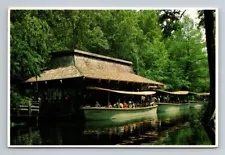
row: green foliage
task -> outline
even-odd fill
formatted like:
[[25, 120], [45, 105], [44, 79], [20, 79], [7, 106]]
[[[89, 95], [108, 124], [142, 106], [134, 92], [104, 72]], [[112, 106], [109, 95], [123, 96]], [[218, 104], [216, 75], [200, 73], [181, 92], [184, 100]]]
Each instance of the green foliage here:
[[[21, 21], [15, 21], [13, 24], [11, 21], [11, 29], [10, 44], [11, 72], [11, 77], [13, 77], [13, 80], [25, 80], [27, 77], [37, 75], [39, 74], [41, 69], [45, 68], [49, 50], [48, 49], [48, 39], [49, 27], [47, 23], [35, 17], [32, 17], [28, 12]], [[12, 12], [12, 14], [13, 14], [17, 12]]]
[[35, 11], [29, 11], [20, 10], [11, 12], [10, 33], [11, 33], [10, 38], [10, 59], [11, 59], [10, 63], [11, 85], [10, 89], [11, 93], [11, 105], [14, 106], [18, 104], [29, 104], [30, 99], [21, 95], [21, 90], [20, 83], [27, 79], [27, 78], [32, 76], [39, 75], [42, 69], [46, 68], [46, 63], [48, 60], [48, 55], [49, 51], [48, 44], [48, 36], [50, 32], [49, 29], [50, 29], [46, 21], [44, 21], [32, 15]]
[[11, 86], [10, 97], [10, 103], [12, 107], [16, 107], [18, 105], [27, 105], [31, 103], [31, 99], [28, 97], [26, 97], [22, 96], [19, 90], [13, 86]]
[[169, 37], [174, 33], [172, 32], [177, 31], [181, 29], [182, 27], [180, 21], [180, 20], [182, 17], [185, 11], [183, 12], [180, 11], [182, 10], [160, 10], [159, 12], [158, 10], [159, 18], [159, 23], [163, 33], [163, 35], [165, 38]]
[[[46, 69], [49, 60], [48, 53], [68, 49], [78, 49], [92, 52], [118, 58], [132, 61], [134, 66], [134, 71], [138, 74], [157, 81], [165, 83], [169, 89], [178, 90], [182, 89], [194, 91], [208, 91], [209, 84], [208, 79], [207, 55], [204, 51], [205, 44], [202, 40], [202, 36], [200, 30], [193, 28], [193, 21], [186, 17], [183, 22], [179, 19], [182, 15], [179, 10], [170, 11], [168, 10], [163, 12], [155, 10], [142, 10], [138, 11], [134, 10], [13, 10], [10, 14], [10, 46], [11, 84], [15, 84], [15, 89], [11, 89], [11, 96], [16, 102], [19, 101], [18, 94], [21, 94], [20, 88], [17, 85], [25, 80], [29, 77], [40, 74], [41, 70]], [[167, 22], [166, 27], [162, 24]]]
[[193, 21], [188, 17], [184, 17], [183, 23], [183, 27], [180, 31], [176, 31], [166, 42], [167, 50], [168, 48], [169, 60], [170, 60], [169, 65], [167, 65], [169, 72], [166, 72], [170, 78], [166, 80], [168, 84], [171, 83], [174, 85], [169, 85], [169, 89], [181, 89], [199, 92], [204, 91], [209, 91], [209, 78], [207, 58], [207, 54], [205, 50], [205, 43], [202, 38], [202, 34], [200, 30], [196, 29], [193, 24]]

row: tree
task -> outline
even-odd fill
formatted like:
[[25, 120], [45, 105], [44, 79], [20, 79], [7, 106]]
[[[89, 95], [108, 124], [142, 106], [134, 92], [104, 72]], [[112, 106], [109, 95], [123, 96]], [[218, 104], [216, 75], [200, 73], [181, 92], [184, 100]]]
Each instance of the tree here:
[[[11, 50], [10, 48], [11, 68], [11, 76], [15, 80], [25, 80], [27, 77], [37, 75], [39, 74], [41, 69], [45, 68], [47, 60], [48, 60], [48, 51], [49, 53], [48, 44], [48, 40], [49, 28], [48, 24], [44, 21], [42, 21], [35, 17], [30, 16], [28, 12], [21, 21], [17, 21], [9, 23], [11, 24], [10, 28], [11, 28], [10, 44]], [[11, 13], [14, 14], [14, 12]]]
[[185, 12], [184, 10], [183, 12], [180, 10], [160, 10], [159, 12], [158, 10], [159, 16], [159, 20], [160, 26], [162, 30], [163, 34], [164, 37], [166, 38], [171, 36], [173, 32], [181, 29], [181, 26], [179, 21], [180, 21]]
[[[145, 40], [138, 43], [140, 46], [141, 51], [140, 52], [140, 56], [143, 61], [143, 66], [141, 70], [141, 75], [142, 75], [151, 79], [162, 82], [164, 83], [166, 78], [165, 74], [168, 61], [168, 55], [166, 51], [164, 41], [163, 43], [162, 35], [163, 35], [160, 29], [158, 21], [159, 17], [156, 11], [144, 10], [145, 11], [140, 11], [139, 20], [139, 26], [144, 36], [139, 36], [143, 39], [144, 38]], [[145, 49], [142, 48], [145, 47]]]
[[204, 124], [209, 127], [207, 131], [208, 134], [211, 139], [212, 144], [215, 144], [215, 132], [214, 134], [213, 129], [215, 126], [214, 121], [215, 120], [211, 119], [215, 111], [215, 92], [216, 88], [215, 81], [216, 83], [215, 74], [215, 35], [214, 30], [215, 30], [214, 26], [215, 20], [213, 10], [204, 10], [204, 19], [206, 34], [207, 51], [208, 55], [209, 72], [210, 76], [210, 96], [208, 105], [207, 105], [203, 120]]
[[[138, 74], [151, 79], [165, 83], [170, 90], [183, 89], [195, 91], [207, 91], [208, 80], [206, 54], [202, 49], [206, 45], [202, 41], [201, 32], [193, 27], [193, 22], [188, 18], [181, 22], [179, 19], [184, 15], [180, 10], [164, 10], [164, 15], [155, 10], [60, 10], [12, 10], [11, 15], [11, 84], [15, 84], [13, 91], [21, 90], [17, 84], [22, 82], [26, 79], [31, 76], [39, 75], [40, 71], [46, 69], [50, 51], [51, 52], [69, 49], [79, 49], [117, 58], [128, 60], [133, 62], [134, 71]], [[162, 19], [166, 20], [166, 26], [169, 31], [165, 32], [162, 31]]]
[[[11, 11], [10, 34], [10, 60], [11, 58], [10, 65], [10, 73], [11, 79], [10, 77], [11, 87], [11, 104], [15, 105], [19, 103], [21, 104], [26, 103], [28, 99], [21, 96], [23, 90], [20, 84], [22, 82], [31, 76], [39, 75], [42, 69], [46, 68], [46, 63], [48, 59], [48, 51], [49, 53], [48, 45], [48, 41], [49, 27], [47, 23], [37, 18], [32, 16], [30, 11]], [[20, 14], [22, 16], [16, 16]]]
[[178, 31], [174, 32], [174, 34], [167, 40], [167, 44], [168, 52], [170, 61], [168, 67], [168, 71], [167, 73], [169, 78], [166, 82], [173, 85], [169, 85], [169, 89], [185, 90], [196, 91], [196, 92], [207, 91], [207, 88], [209, 88], [209, 82], [207, 66], [207, 55], [204, 49], [205, 44], [202, 38], [202, 34], [200, 30], [195, 28], [193, 22], [189, 17], [185, 16], [182, 22], [182, 29]]

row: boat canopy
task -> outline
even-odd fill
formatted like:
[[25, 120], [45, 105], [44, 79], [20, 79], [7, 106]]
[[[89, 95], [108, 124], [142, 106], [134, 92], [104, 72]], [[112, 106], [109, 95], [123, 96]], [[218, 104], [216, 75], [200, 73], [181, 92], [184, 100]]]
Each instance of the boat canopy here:
[[189, 91], [174, 91], [176, 92], [171, 92], [171, 94], [178, 95], [185, 95], [189, 94]]
[[202, 96], [209, 96], [211, 94], [209, 93], [201, 93], [189, 92], [191, 94]]
[[169, 94], [174, 95], [185, 95], [189, 94], [189, 91], [177, 91], [171, 92], [163, 90], [157, 89], [158, 90], [154, 90], [156, 91]]
[[209, 93], [198, 93], [186, 91], [177, 91], [171, 92], [163, 90], [157, 89], [158, 90], [154, 90], [156, 91], [168, 94], [175, 95], [186, 95], [190, 94], [202, 96], [208, 96], [211, 94]]
[[87, 89], [98, 90], [106, 91], [111, 92], [122, 94], [135, 95], [144, 95], [144, 96], [148, 95], [152, 95], [156, 93], [155, 91], [139, 91], [137, 92], [129, 91], [115, 90], [103, 88], [97, 87], [87, 87]]

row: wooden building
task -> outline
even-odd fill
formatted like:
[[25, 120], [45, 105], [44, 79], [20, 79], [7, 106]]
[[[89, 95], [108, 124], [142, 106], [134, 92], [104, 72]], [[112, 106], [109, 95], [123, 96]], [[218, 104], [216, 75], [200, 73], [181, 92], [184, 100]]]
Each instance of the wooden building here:
[[100, 87], [118, 90], [137, 91], [141, 90], [145, 90], [150, 87], [164, 86], [164, 84], [145, 78], [134, 73], [132, 66], [132, 62], [91, 53], [78, 50], [66, 50], [68, 51], [63, 51], [51, 53], [52, 57], [49, 63], [48, 69], [44, 71], [37, 77], [32, 77], [25, 81], [25, 82], [35, 90], [36, 90], [35, 96], [39, 96], [41, 98], [42, 106], [43, 113], [48, 113], [49, 116], [51, 112], [55, 115], [59, 113], [67, 114], [72, 112], [77, 109], [82, 105], [86, 103], [91, 104], [91, 102], [96, 102], [93, 100], [99, 100], [99, 103], [107, 101], [107, 94], [102, 93], [96, 94], [86, 89], [86, 87], [92, 86], [95, 87]]

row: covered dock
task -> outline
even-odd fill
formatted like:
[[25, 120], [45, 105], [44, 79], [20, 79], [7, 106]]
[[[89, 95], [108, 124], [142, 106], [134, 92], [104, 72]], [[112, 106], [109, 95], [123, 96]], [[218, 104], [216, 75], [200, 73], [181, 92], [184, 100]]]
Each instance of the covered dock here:
[[119, 90], [124, 91], [141, 91], [148, 90], [149, 87], [157, 87], [164, 86], [164, 84], [141, 76], [136, 74], [133, 70], [132, 66], [132, 62], [124, 60], [109, 57], [101, 55], [83, 51], [77, 50], [67, 50], [63, 51], [51, 53], [51, 58], [48, 69], [44, 70], [39, 76], [35, 76], [30, 78], [25, 81], [28, 87], [30, 87], [34, 90], [34, 96], [41, 99], [42, 105], [41, 103], [40, 111], [47, 114], [52, 113], [50, 112], [55, 111], [53, 115], [57, 115], [57, 113], [61, 112], [67, 114], [77, 110], [81, 105], [88, 104], [97, 100], [103, 104], [103, 102], [107, 103], [107, 93], [93, 93], [86, 87], [97, 87], [114, 90], [114, 92]]

